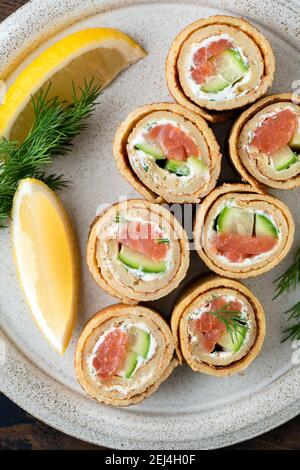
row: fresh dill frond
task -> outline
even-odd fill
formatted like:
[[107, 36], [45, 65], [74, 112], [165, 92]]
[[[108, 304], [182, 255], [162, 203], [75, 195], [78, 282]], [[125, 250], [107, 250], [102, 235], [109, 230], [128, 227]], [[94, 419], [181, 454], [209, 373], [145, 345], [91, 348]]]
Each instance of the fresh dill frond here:
[[276, 294], [274, 298], [276, 298], [284, 292], [288, 292], [292, 289], [296, 289], [297, 285], [300, 284], [300, 247], [296, 255], [294, 263], [278, 278], [273, 282], [277, 283], [276, 290]]
[[285, 312], [288, 316], [288, 321], [296, 320], [299, 322], [289, 327], [283, 331], [288, 335], [283, 339], [282, 343], [289, 339], [291, 339], [300, 340], [300, 302], [299, 302]]
[[223, 323], [226, 327], [226, 332], [230, 334], [232, 342], [234, 341], [234, 336], [237, 340], [239, 334], [245, 336], [245, 333], [249, 328], [245, 321], [241, 317], [241, 312], [238, 310], [230, 310], [231, 301], [229, 303], [218, 309], [208, 313], [214, 316]]
[[35, 178], [45, 183], [51, 189], [54, 191], [58, 191], [68, 186], [69, 182], [67, 179], [65, 179], [63, 175], [49, 174], [48, 175], [43, 172], [38, 172], [32, 176]]
[[10, 213], [12, 201], [16, 190], [15, 186], [13, 186], [8, 183], [3, 183], [5, 184], [0, 184], [0, 228], [6, 227], [5, 226], [6, 221], [7, 223], [8, 214]]
[[15, 150], [18, 144], [18, 142], [13, 141], [9, 141], [6, 139], [2, 137], [1, 142], [1, 146], [0, 161], [11, 157], [11, 156]]
[[298, 302], [298, 303], [285, 312], [285, 313], [289, 315], [288, 317], [288, 321], [294, 320], [296, 319], [300, 320], [300, 302]]
[[58, 190], [67, 185], [68, 181], [61, 175], [51, 174], [45, 175], [45, 167], [51, 163], [53, 158], [64, 155], [71, 149], [72, 139], [87, 127], [86, 120], [91, 114], [97, 104], [97, 100], [101, 93], [101, 88], [94, 84], [93, 80], [84, 83], [84, 87], [78, 87], [77, 91], [73, 82], [73, 96], [72, 101], [69, 105], [58, 97], [48, 98], [51, 84], [45, 89], [36, 94], [32, 99], [32, 104], [34, 112], [34, 121], [28, 135], [23, 142], [10, 141], [3, 136], [0, 140], [0, 224], [10, 216], [14, 195], [21, 179], [31, 177], [44, 181], [52, 190]]

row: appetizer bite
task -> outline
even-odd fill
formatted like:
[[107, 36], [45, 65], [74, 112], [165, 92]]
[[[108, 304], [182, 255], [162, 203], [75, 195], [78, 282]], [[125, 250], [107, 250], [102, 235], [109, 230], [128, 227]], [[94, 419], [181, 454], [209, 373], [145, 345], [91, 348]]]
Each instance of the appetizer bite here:
[[172, 45], [167, 59], [166, 72], [167, 83], [171, 94], [178, 103], [201, 115], [206, 119], [212, 121], [226, 120], [230, 115], [221, 111], [232, 110], [244, 106], [255, 101], [265, 93], [272, 83], [275, 70], [275, 61], [272, 49], [268, 41], [260, 32], [244, 19], [227, 16], [212, 16], [195, 22], [188, 26], [177, 36]]
[[180, 362], [186, 361], [189, 366], [195, 371], [217, 376], [228, 376], [245, 369], [256, 357], [260, 351], [265, 337], [265, 320], [263, 308], [252, 292], [239, 282], [217, 276], [208, 276], [198, 282], [184, 294], [174, 309], [171, 321], [172, 331], [176, 341], [176, 349]]
[[202, 202], [197, 211], [194, 229], [195, 246], [200, 257], [210, 269], [219, 274], [234, 278], [241, 278], [254, 277], [270, 270], [284, 258], [290, 249], [293, 241], [294, 233], [294, 222], [291, 214], [287, 206], [277, 199], [271, 196], [256, 192], [254, 188], [249, 185], [241, 184], [226, 184], [216, 189]]
[[102, 403], [115, 406], [126, 406], [138, 403], [153, 394], [161, 383], [166, 380], [178, 363], [174, 356], [174, 340], [170, 328], [161, 316], [149, 308], [119, 304], [108, 307], [97, 313], [86, 325], [79, 338], [75, 355], [75, 368], [78, 381], [87, 394]]
[[114, 204], [97, 217], [92, 226], [89, 237], [87, 251], [87, 260], [90, 271], [98, 284], [111, 295], [120, 299], [125, 303], [137, 303], [141, 301], [149, 301], [163, 297], [175, 289], [185, 276], [189, 265], [189, 243], [186, 233], [180, 224], [168, 210], [158, 205], [143, 200], [133, 199]]
[[236, 121], [231, 131], [229, 142], [230, 157], [234, 165], [244, 179], [251, 184], [258, 187], [262, 184], [273, 188], [284, 189], [289, 189], [300, 186], [300, 99], [289, 93], [268, 96], [260, 100], [244, 112]]
[[152, 202], [160, 202], [164, 200], [170, 203], [197, 203], [215, 187], [220, 172], [221, 156], [218, 145], [213, 133], [204, 120], [190, 111], [176, 104], [168, 103], [158, 103], [139, 108], [131, 113], [121, 125], [117, 131], [114, 141], [113, 150], [120, 172], [135, 189], [148, 200]]

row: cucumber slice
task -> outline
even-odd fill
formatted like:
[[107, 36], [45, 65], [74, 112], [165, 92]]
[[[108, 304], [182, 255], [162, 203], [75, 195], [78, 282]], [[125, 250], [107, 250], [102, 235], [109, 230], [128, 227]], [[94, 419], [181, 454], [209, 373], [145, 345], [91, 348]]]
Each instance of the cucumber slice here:
[[124, 264], [130, 268], [139, 270], [145, 273], [161, 273], [167, 271], [167, 265], [165, 261], [154, 261], [135, 251], [123, 245], [122, 245], [121, 249], [118, 255], [118, 259]]
[[288, 145], [286, 145], [286, 146], [270, 155], [272, 161], [276, 170], [281, 171], [289, 168], [290, 166], [299, 161], [297, 154], [294, 153]]
[[224, 233], [236, 233], [242, 235], [252, 235], [253, 231], [254, 223], [254, 214], [251, 212], [245, 209], [236, 208], [232, 207], [225, 207], [220, 213], [217, 219], [217, 231]]
[[146, 358], [150, 348], [151, 338], [150, 334], [146, 331], [136, 327], [134, 327], [130, 329], [130, 343], [133, 343], [129, 346], [131, 350], [144, 358]]
[[228, 87], [231, 84], [226, 79], [220, 76], [213, 76], [208, 79], [205, 84], [201, 86], [201, 90], [206, 93], [216, 93], [221, 91]]
[[155, 160], [160, 159], [164, 159], [166, 158], [163, 154], [160, 148], [153, 146], [155, 145], [143, 144], [135, 144], [135, 149], [140, 150], [154, 158]]
[[129, 351], [126, 356], [124, 365], [122, 369], [116, 374], [119, 376], [127, 379], [131, 377], [133, 374], [135, 370], [138, 363], [138, 356], [135, 352]]
[[241, 324], [240, 328], [239, 329], [236, 333], [232, 331], [232, 337], [229, 332], [224, 333], [220, 339], [217, 344], [221, 346], [225, 349], [230, 351], [234, 353], [238, 352], [243, 344], [247, 331], [247, 326]]
[[194, 157], [189, 157], [187, 160], [189, 166], [193, 171], [196, 175], [202, 176], [205, 175], [208, 171], [208, 167], [204, 161], [200, 158]]
[[187, 176], [190, 174], [190, 170], [188, 166], [187, 166], [185, 162], [174, 160], [167, 160], [165, 167], [165, 169], [172, 173], [176, 174], [178, 176]]
[[289, 147], [290, 146], [292, 150], [299, 152], [300, 152], [300, 128], [299, 126], [289, 143]]
[[244, 62], [240, 54], [237, 50], [232, 49], [228, 49], [219, 55], [214, 59], [214, 64], [216, 68], [217, 72], [219, 72], [226, 81], [232, 84], [236, 82], [244, 76], [248, 71], [248, 66]]
[[256, 214], [255, 217], [255, 235], [258, 236], [271, 236], [275, 238], [278, 238], [278, 230], [269, 218], [265, 216], [260, 214]]

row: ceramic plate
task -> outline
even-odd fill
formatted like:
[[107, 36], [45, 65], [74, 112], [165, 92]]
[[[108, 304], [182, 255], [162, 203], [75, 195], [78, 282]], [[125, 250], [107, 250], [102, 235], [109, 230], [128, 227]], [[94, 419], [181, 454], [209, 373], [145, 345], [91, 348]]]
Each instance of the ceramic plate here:
[[[165, 59], [172, 40], [183, 27], [201, 17], [217, 14], [244, 16], [255, 24], [269, 39], [274, 49], [277, 61], [277, 70], [272, 92], [291, 91], [300, 77], [299, 26], [300, 22], [299, 3], [278, 1], [220, 0], [203, 2], [190, 0], [165, 1], [33, 0], [0, 25], [0, 72], [3, 78], [19, 62], [19, 70], [39, 52], [56, 39], [74, 31], [93, 26], [107, 26], [121, 29], [139, 42], [150, 53], [147, 57], [120, 75], [105, 91], [87, 130], [75, 141], [74, 150], [66, 157], [58, 159], [53, 166], [56, 171], [65, 173], [73, 184], [60, 194], [72, 218], [80, 241], [83, 271], [79, 320], [66, 354], [62, 357], [52, 351], [38, 330], [23, 299], [16, 277], [10, 250], [10, 234], [8, 229], [0, 231], [0, 304], [1, 390], [19, 405], [41, 420], [66, 433], [93, 443], [114, 448], [175, 449], [217, 448], [250, 438], [282, 423], [300, 412], [300, 367], [293, 364], [291, 342], [281, 343], [282, 329], [286, 322], [283, 311], [296, 300], [292, 295], [272, 301], [274, 293], [273, 281], [291, 262], [296, 249], [300, 244], [300, 230], [297, 231], [294, 247], [288, 258], [270, 273], [246, 283], [261, 300], [266, 310], [267, 337], [261, 354], [245, 372], [233, 377], [221, 379], [194, 373], [185, 366], [178, 368], [168, 381], [152, 397], [141, 404], [127, 409], [113, 409], [99, 404], [85, 396], [75, 380], [73, 362], [75, 344], [84, 323], [99, 309], [116, 301], [99, 289], [87, 271], [85, 260], [85, 249], [89, 227], [100, 205], [115, 202], [121, 196], [137, 196], [117, 171], [112, 154], [111, 142], [116, 128], [129, 112], [138, 106], [156, 101], [171, 101], [164, 77]], [[276, 192], [291, 208], [298, 228], [300, 224], [299, 202], [300, 190]], [[178, 290], [175, 294], [152, 304], [168, 319]], [[206, 269], [193, 252], [192, 261], [188, 277], [180, 288]], [[232, 181], [236, 179], [225, 158], [222, 179]], [[228, 125], [220, 124], [214, 127], [221, 144], [226, 136]]]

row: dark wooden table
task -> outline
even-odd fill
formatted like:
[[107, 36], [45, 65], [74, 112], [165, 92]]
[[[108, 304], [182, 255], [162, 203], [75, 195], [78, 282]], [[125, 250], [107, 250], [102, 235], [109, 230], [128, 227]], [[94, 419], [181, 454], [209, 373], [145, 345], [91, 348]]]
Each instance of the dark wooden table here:
[[[43, 450], [49, 449], [76, 450], [84, 450], [101, 449], [101, 448], [70, 437], [48, 426], [34, 418], [9, 400], [4, 396], [0, 394], [0, 450], [7, 449], [13, 449], [18, 450], [22, 449]], [[300, 449], [300, 415], [298, 417], [272, 431], [261, 436], [237, 445], [232, 446], [227, 449], [238, 450], [256, 450], [260, 449], [267, 450]], [[19, 7], [27, 3], [27, 0], [0, 0], [0, 22]]]

